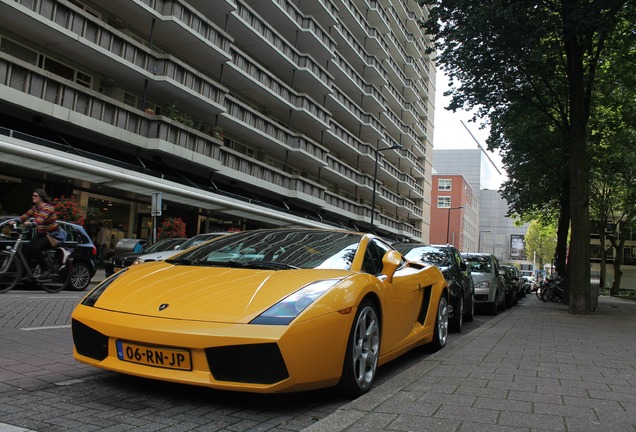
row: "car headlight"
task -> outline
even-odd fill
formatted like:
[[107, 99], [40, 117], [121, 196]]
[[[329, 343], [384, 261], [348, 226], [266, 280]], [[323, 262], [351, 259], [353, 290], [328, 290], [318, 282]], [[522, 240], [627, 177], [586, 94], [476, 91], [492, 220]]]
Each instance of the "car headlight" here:
[[487, 281], [482, 281], [475, 284], [475, 289], [488, 289], [490, 285], [491, 284]]
[[81, 302], [82, 305], [93, 307], [95, 304], [99, 298], [109, 285], [113, 283], [114, 281], [128, 270], [128, 268], [124, 268], [106, 279], [95, 287]]
[[330, 279], [328, 280], [316, 281], [304, 287], [285, 298], [265, 311], [249, 323], [253, 324], [287, 325], [320, 296], [335, 285], [339, 280]]

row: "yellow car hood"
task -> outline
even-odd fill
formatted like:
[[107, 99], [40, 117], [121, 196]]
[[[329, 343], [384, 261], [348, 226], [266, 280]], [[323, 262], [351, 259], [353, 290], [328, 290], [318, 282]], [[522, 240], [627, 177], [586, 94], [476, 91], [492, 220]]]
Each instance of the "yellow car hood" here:
[[300, 288], [316, 280], [339, 279], [348, 276], [352, 272], [340, 270], [264, 270], [190, 266], [176, 266], [163, 262], [144, 264], [132, 267], [110, 284], [98, 300], [94, 307], [125, 313], [165, 318], [232, 323], [248, 322], [279, 301]]

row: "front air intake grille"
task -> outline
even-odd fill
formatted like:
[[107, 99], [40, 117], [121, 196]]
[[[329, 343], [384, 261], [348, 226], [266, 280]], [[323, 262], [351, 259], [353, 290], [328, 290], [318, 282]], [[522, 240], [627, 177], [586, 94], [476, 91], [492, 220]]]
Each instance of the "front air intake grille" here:
[[78, 353], [84, 356], [92, 358], [99, 361], [104, 360], [108, 355], [108, 337], [102, 334], [82, 323], [74, 319], [72, 321], [72, 332], [74, 345]]
[[210, 371], [216, 380], [247, 383], [264, 384], [272, 384], [287, 379], [289, 375], [281, 353], [277, 344], [273, 343], [229, 346], [210, 348], [205, 349]]

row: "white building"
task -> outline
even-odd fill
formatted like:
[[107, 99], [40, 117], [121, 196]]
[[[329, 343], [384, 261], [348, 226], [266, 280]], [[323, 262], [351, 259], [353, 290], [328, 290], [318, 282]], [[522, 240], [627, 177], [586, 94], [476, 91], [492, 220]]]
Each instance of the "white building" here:
[[156, 0], [150, 1], [0, 0], [0, 168], [3, 184], [2, 207], [6, 212], [25, 207], [20, 200], [32, 186], [45, 186], [53, 196], [76, 195], [85, 204], [103, 209], [103, 221], [122, 228], [128, 236], [147, 235], [152, 192], [163, 193], [163, 213], [186, 218], [192, 234], [203, 230], [283, 225], [336, 226], [363, 230], [372, 229], [388, 236], [417, 240], [428, 239], [435, 70], [425, 51], [430, 44], [419, 25], [429, 12], [417, 2], [400, 0], [275, 0]]

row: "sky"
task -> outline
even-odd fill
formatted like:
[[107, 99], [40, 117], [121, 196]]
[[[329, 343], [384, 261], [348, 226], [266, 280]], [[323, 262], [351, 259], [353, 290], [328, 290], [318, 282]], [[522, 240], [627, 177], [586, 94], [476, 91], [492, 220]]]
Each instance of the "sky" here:
[[[465, 111], [458, 111], [454, 113], [444, 108], [450, 104], [450, 98], [442, 95], [448, 88], [448, 80], [442, 71], [438, 71], [436, 79], [437, 86], [436, 90], [433, 147], [436, 149], [473, 149], [478, 148], [477, 140], [485, 150], [487, 146], [486, 141], [489, 133], [489, 129], [480, 129], [480, 124], [475, 122], [469, 122], [472, 113]], [[490, 152], [487, 153], [503, 174], [499, 181], [500, 184], [505, 178], [505, 173], [502, 167], [500, 155]]]

